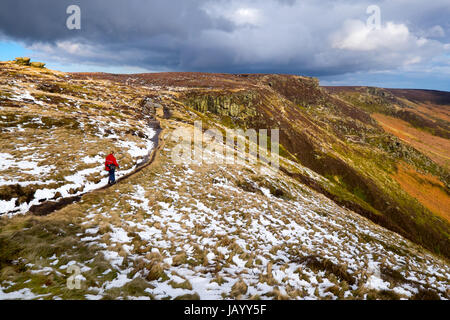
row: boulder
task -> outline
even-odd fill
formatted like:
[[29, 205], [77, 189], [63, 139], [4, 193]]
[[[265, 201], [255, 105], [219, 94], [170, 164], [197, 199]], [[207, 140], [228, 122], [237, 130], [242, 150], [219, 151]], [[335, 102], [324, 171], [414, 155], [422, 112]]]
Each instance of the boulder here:
[[19, 57], [15, 58], [15, 63], [16, 63], [20, 65], [24, 65], [29, 66], [30, 64], [30, 58], [28, 57]]
[[37, 68], [44, 68], [45, 64], [46, 63], [38, 62], [32, 62], [31, 61], [30, 66]]

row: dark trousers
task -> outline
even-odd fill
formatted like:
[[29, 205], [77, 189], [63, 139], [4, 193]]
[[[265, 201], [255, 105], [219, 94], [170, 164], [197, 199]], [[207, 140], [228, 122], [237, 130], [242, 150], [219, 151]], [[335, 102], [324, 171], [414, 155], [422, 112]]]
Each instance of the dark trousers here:
[[109, 179], [108, 183], [115, 183], [115, 170], [109, 170]]

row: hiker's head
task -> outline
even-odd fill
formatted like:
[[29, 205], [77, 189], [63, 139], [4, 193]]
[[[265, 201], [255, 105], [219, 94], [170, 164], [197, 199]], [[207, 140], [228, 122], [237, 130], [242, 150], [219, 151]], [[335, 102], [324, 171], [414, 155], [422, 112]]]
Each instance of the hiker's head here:
[[114, 155], [114, 151], [111, 151], [110, 154]]

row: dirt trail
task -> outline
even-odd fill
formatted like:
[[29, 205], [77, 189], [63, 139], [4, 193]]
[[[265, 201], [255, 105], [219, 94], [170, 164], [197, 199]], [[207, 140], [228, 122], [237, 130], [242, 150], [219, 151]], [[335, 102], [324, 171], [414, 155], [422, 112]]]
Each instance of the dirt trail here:
[[[65, 207], [73, 203], [78, 202], [82, 199], [83, 196], [89, 194], [107, 189], [115, 185], [107, 185], [76, 196], [63, 198], [57, 201], [48, 200], [38, 205], [34, 205], [29, 209], [28, 213], [38, 216], [43, 216], [48, 215]], [[126, 175], [121, 177], [116, 180], [117, 183], [129, 178], [139, 172], [153, 163], [155, 159], [158, 152], [164, 144], [163, 138], [163, 134], [164, 129], [161, 129], [160, 123], [157, 119], [153, 121], [149, 122], [149, 127], [150, 126], [156, 131], [154, 136], [151, 139], [155, 146], [149, 153], [141, 162], [137, 164], [135, 169], [131, 172]]]

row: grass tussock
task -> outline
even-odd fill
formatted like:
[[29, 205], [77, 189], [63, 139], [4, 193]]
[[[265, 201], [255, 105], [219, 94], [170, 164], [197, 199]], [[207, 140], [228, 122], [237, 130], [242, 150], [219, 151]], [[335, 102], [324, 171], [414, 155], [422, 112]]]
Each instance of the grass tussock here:
[[230, 294], [233, 298], [239, 299], [239, 298], [247, 293], [248, 287], [246, 283], [241, 279], [239, 279], [232, 287]]

